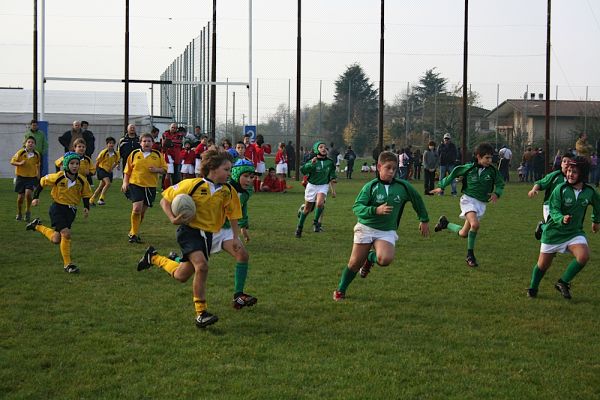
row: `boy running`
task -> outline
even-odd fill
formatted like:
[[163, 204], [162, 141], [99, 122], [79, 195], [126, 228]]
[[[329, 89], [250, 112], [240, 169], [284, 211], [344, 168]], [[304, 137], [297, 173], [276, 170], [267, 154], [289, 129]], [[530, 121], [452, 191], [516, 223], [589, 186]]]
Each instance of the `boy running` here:
[[333, 300], [340, 301], [345, 299], [346, 290], [360, 270], [361, 277], [365, 278], [374, 263], [383, 266], [387, 266], [393, 261], [395, 253], [395, 244], [398, 239], [397, 231], [405, 204], [410, 201], [419, 218], [419, 230], [422, 236], [427, 237], [429, 233], [428, 216], [423, 200], [416, 190], [406, 181], [395, 177], [398, 166], [398, 161], [395, 154], [385, 150], [379, 155], [377, 164], [378, 178], [370, 181], [362, 188], [355, 201], [353, 211], [359, 220], [354, 228], [354, 242], [348, 266], [344, 267], [337, 289], [333, 293]]
[[30, 210], [32, 199], [32, 195], [33, 191], [37, 185], [40, 177], [40, 167], [41, 157], [40, 153], [35, 150], [36, 140], [32, 135], [26, 139], [24, 148], [22, 148], [12, 157], [10, 163], [15, 167], [15, 173], [16, 177], [15, 184], [15, 191], [17, 194], [17, 211], [16, 220], [20, 222], [23, 218], [23, 203], [25, 199], [25, 221], [30, 223], [31, 214]]
[[[237, 220], [243, 217], [238, 192], [227, 183], [232, 167], [232, 156], [226, 151], [209, 150], [202, 155], [201, 172], [204, 177], [185, 180], [163, 191], [163, 198], [160, 203], [163, 210], [173, 224], [178, 225], [177, 238], [183, 256], [180, 263], [161, 255], [151, 246], [138, 263], [137, 270], [142, 271], [154, 265], [164, 269], [167, 273], [180, 282], [185, 282], [193, 275], [193, 301], [196, 314], [195, 322], [198, 328], [203, 328], [218, 321], [218, 317], [207, 311], [206, 288], [209, 256], [222, 248], [240, 261], [245, 258], [241, 255], [246, 254], [245, 260], [247, 268], [247, 255], [239, 239], [239, 229]], [[190, 222], [185, 224], [171, 212], [171, 203], [178, 194], [189, 194], [196, 204], [196, 214]], [[231, 229], [222, 229], [227, 217], [231, 223]], [[251, 297], [255, 302], [243, 304], [236, 308], [256, 303], [256, 299], [244, 294], [248, 299], [244, 300], [249, 302]]]
[[128, 157], [124, 171], [124, 176], [121, 190], [132, 203], [131, 224], [130, 230], [128, 236], [129, 243], [142, 243], [139, 233], [139, 229], [147, 208], [152, 206], [156, 196], [156, 189], [159, 175], [167, 172], [167, 166], [163, 156], [159, 151], [152, 149], [154, 139], [150, 133], [145, 133], [140, 138], [141, 148], [133, 150]]
[[[90, 176], [96, 173], [95, 167], [90, 157], [85, 154], [86, 150], [86, 141], [82, 138], [77, 138], [73, 143], [73, 151], [80, 156], [80, 163], [79, 170], [78, 174], [84, 176], [86, 179]], [[63, 157], [61, 157], [55, 161], [56, 171], [57, 172], [63, 171]]]
[[465, 219], [464, 226], [450, 223], [445, 216], [441, 216], [435, 227], [435, 232], [448, 228], [451, 232], [456, 233], [461, 237], [467, 238], [467, 253], [466, 262], [469, 267], [478, 267], [474, 252], [474, 246], [481, 219], [486, 211], [486, 202], [495, 203], [502, 194], [504, 187], [504, 181], [501, 175], [492, 163], [492, 156], [495, 149], [488, 143], [480, 143], [475, 150], [476, 161], [455, 167], [450, 174], [439, 182], [437, 188], [430, 192], [434, 194], [443, 194], [443, 189], [458, 177], [463, 177], [462, 195], [460, 201], [461, 213], [459, 217]]
[[590, 167], [589, 161], [585, 157], [577, 156], [569, 161], [566, 177], [566, 182], [559, 184], [552, 193], [549, 200], [549, 218], [544, 226], [541, 241], [540, 252], [537, 263], [533, 268], [530, 285], [527, 291], [528, 297], [533, 298], [537, 296], [539, 285], [545, 273], [551, 265], [556, 253], [563, 253], [570, 252], [576, 258], [569, 263], [566, 270], [554, 286], [565, 299], [571, 299], [570, 282], [583, 268], [589, 260], [589, 249], [583, 227], [586, 210], [589, 205], [593, 206], [592, 221], [592, 232], [597, 233], [600, 228], [600, 196], [591, 185], [586, 183]]
[[42, 178], [33, 195], [32, 205], [37, 206], [39, 202], [39, 195], [44, 187], [52, 187], [51, 194], [53, 201], [49, 210], [51, 225], [54, 229], [42, 225], [40, 219], [36, 218], [26, 226], [26, 230], [36, 230], [46, 237], [51, 242], [59, 245], [64, 264], [64, 271], [68, 273], [80, 273], [79, 268], [71, 262], [71, 227], [76, 215], [77, 205], [83, 200], [84, 207], [83, 211], [86, 218], [89, 212], [89, 199], [91, 195], [91, 190], [88, 182], [83, 176], [78, 174], [81, 156], [73, 152], [67, 152], [63, 158], [63, 171], [47, 175]]
[[327, 157], [327, 147], [324, 141], [316, 141], [313, 146], [313, 151], [315, 156], [302, 166], [300, 170], [302, 174], [308, 176], [305, 192], [305, 205], [303, 210], [300, 214], [295, 236], [301, 238], [303, 228], [305, 220], [309, 213], [316, 207], [313, 224], [314, 232], [322, 232], [320, 217], [324, 210], [324, 206], [330, 184], [332, 191], [332, 197], [336, 197], [335, 186], [336, 182], [335, 163]]
[[95, 166], [98, 180], [100, 181], [98, 187], [93, 194], [90, 203], [92, 206], [96, 203], [94, 201], [99, 195], [99, 200], [97, 204], [100, 206], [105, 205], [105, 194], [109, 187], [110, 187], [113, 180], [113, 172], [114, 168], [120, 169], [119, 165], [120, 155], [115, 149], [116, 140], [112, 137], [106, 137], [106, 148], [101, 151], [97, 157]]
[[543, 208], [543, 220], [538, 222], [534, 235], [537, 240], [541, 240], [543, 224], [548, 220], [549, 214], [549, 198], [555, 188], [560, 184], [566, 181], [566, 175], [569, 163], [574, 156], [570, 153], [566, 153], [561, 159], [560, 169], [554, 171], [548, 174], [541, 179], [535, 182], [532, 188], [528, 193], [528, 198], [533, 198], [541, 190], [545, 190]]

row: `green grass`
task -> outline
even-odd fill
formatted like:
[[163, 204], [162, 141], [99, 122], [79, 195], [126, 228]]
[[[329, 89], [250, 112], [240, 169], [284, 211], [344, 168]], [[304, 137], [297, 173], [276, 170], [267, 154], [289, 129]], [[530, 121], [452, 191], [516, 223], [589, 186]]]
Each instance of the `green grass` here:
[[[307, 229], [301, 241], [294, 238], [297, 209], [303, 198], [299, 183], [287, 194], [256, 194], [250, 201], [251, 242], [247, 245], [251, 256], [247, 291], [260, 299], [256, 307], [235, 311], [230, 304], [233, 288], [234, 261], [224, 253], [211, 258], [208, 288], [209, 309], [221, 318], [218, 323], [202, 331], [194, 327], [191, 282], [180, 284], [157, 268], [138, 273], [134, 268], [145, 246], [126, 243], [130, 206], [114, 185], [104, 207], [95, 207], [86, 221], [79, 214], [73, 228], [73, 258], [82, 271], [78, 277], [64, 274], [58, 248], [36, 232], [25, 232], [23, 222], [14, 222], [14, 196], [10, 180], [0, 180], [2, 262], [0, 283], [0, 398], [102, 398], [319, 399], [437, 399], [600, 398], [600, 277], [596, 235], [589, 235], [593, 258], [573, 283], [573, 300], [566, 302], [552, 286], [571, 258], [560, 255], [542, 282], [538, 299], [530, 300], [524, 294], [540, 247], [531, 234], [541, 214], [541, 199], [527, 200], [527, 185], [510, 184], [498, 204], [488, 206], [476, 244], [479, 269], [468, 269], [465, 264], [466, 241], [443, 231], [425, 240], [418, 235], [416, 215], [407, 206], [399, 231], [396, 258], [388, 268], [375, 268], [366, 281], [357, 277], [350, 287], [345, 302], [335, 303], [330, 298], [349, 256], [355, 219], [350, 206], [367, 177], [356, 172], [354, 181], [340, 180], [337, 199], [328, 198], [323, 233], [315, 234]], [[143, 239], [165, 253], [177, 249], [175, 230], [157, 206], [149, 211], [141, 229]], [[432, 221], [443, 213], [456, 223], [459, 210], [457, 197], [425, 197]], [[45, 190], [36, 213], [48, 222], [49, 191]], [[422, 181], [414, 184], [421, 193]]]

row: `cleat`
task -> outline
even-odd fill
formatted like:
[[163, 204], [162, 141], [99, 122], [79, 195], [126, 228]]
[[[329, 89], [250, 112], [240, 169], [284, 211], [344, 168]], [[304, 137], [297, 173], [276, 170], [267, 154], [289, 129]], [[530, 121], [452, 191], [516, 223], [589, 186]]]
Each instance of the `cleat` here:
[[97, 204], [99, 205], [97, 206], [102, 206], [106, 204], [104, 200], [100, 199], [102, 200], [99, 200]]
[[179, 257], [178, 254], [174, 251], [172, 251], [168, 254], [167, 258], [172, 259], [170, 260], [177, 261], [175, 260]]
[[313, 231], [316, 233], [322, 232], [323, 230], [320, 223], [316, 222], [313, 225]]
[[204, 328], [217, 322], [218, 321], [218, 317], [206, 311], [205, 311], [198, 315], [195, 319], [195, 323], [198, 328]]
[[297, 228], [295, 232], [295, 237], [297, 238], [301, 238], [302, 233], [302, 229], [301, 228]]
[[333, 293], [333, 300], [337, 302], [342, 301], [345, 299], [345, 293], [337, 290], [336, 289]]
[[447, 228], [448, 224], [448, 220], [445, 216], [441, 216], [439, 219], [437, 224], [435, 225], [434, 230], [436, 232], [438, 232], [442, 230]]
[[26, 230], [29, 231], [35, 230], [35, 228], [36, 226], [41, 224], [41, 220], [39, 218], [35, 218], [35, 219], [26, 225]]
[[542, 236], [542, 228], [544, 224], [544, 222], [543, 221], [539, 221], [536, 227], [534, 234], [536, 240], [540, 240]]
[[27, 211], [29, 212], [26, 212], [25, 216], [25, 220], [26, 222], [30, 222], [31, 220], [31, 212]]
[[24, 219], [23, 218], [22, 214], [17, 214], [15, 218], [16, 221], [20, 221]]
[[137, 265], [137, 271], [141, 271], [150, 268], [152, 265], [152, 256], [156, 255], [158, 253], [157, 252], [154, 247], [150, 246], [146, 249], [145, 253], [139, 261]]
[[142, 238], [136, 235], [132, 235], [130, 234], [129, 233], [128, 238], [129, 243], [143, 243]]
[[96, 205], [95, 201], [94, 201], [90, 199], [89, 203], [91, 207], [95, 207]]
[[362, 278], [366, 278], [369, 273], [371, 269], [371, 268], [374, 264], [367, 259], [369, 258], [367, 258], [359, 270], [360, 277]]
[[555, 284], [554, 286], [561, 294], [565, 299], [571, 299], [572, 297], [570, 293], [570, 284], [566, 282], [565, 282], [561, 279], [559, 279]]
[[471, 267], [478, 267], [478, 262], [477, 264], [476, 259], [474, 255], [468, 255], [465, 260], [468, 266]]
[[535, 298], [537, 297], [538, 289], [536, 288], [529, 288], [526, 290], [527, 296], [527, 297], [531, 298]]
[[250, 295], [242, 293], [241, 293], [236, 296], [235, 295], [232, 304], [234, 309], [240, 309], [244, 307], [250, 307], [256, 304], [258, 299]]
[[72, 264], [68, 264], [68, 265], [64, 267], [64, 272], [72, 274], [81, 272], [80, 271], [80, 270], [76, 265]]

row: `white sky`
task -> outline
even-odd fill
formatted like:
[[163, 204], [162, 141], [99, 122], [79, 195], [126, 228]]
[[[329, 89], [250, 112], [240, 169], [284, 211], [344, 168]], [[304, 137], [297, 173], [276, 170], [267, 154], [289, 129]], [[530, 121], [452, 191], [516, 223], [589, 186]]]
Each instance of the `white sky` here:
[[[470, 1], [469, 23], [469, 81], [473, 90], [480, 93], [483, 106], [493, 108], [496, 103], [496, 85], [500, 83], [500, 100], [522, 96], [528, 84], [531, 92], [545, 92], [546, 0]], [[302, 5], [302, 49], [303, 104], [315, 104], [319, 98], [319, 80], [323, 81], [322, 101], [331, 102], [334, 81], [352, 63], [359, 62], [377, 88], [379, 79], [379, 42], [380, 0], [303, 0]], [[400, 91], [406, 91], [407, 82], [415, 83], [426, 69], [435, 67], [454, 86], [462, 80], [463, 18], [464, 0], [393, 1], [387, 0], [385, 15], [385, 99], [391, 102]], [[123, 78], [125, 0], [47, 0], [46, 5], [46, 76]], [[212, 0], [130, 0], [131, 79], [158, 79], [161, 73], [212, 18]], [[587, 85], [590, 99], [600, 100], [600, 0], [554, 0], [552, 6], [552, 99], [558, 84], [560, 98], [585, 99]], [[292, 108], [295, 103], [297, 0], [253, 0], [254, 34], [254, 79], [259, 78], [259, 114], [263, 116], [273, 112], [277, 104], [287, 102], [290, 78]], [[19, 86], [32, 89], [32, 27], [33, 1], [4, 1], [0, 2], [0, 86]], [[244, 81], [248, 79], [248, 0], [217, 1], [217, 80]], [[49, 82], [46, 89], [93, 90], [122, 90], [122, 85]], [[238, 86], [238, 109], [239, 115], [247, 111], [247, 92]], [[218, 92], [219, 114], [224, 114], [224, 91]], [[147, 85], [131, 85], [131, 91], [147, 91]]]

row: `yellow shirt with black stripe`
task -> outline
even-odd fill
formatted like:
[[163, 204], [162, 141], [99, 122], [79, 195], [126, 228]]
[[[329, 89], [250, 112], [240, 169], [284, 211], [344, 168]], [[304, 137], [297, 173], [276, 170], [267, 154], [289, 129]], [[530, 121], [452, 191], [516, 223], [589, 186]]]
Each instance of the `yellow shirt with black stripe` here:
[[205, 231], [214, 233], [219, 231], [227, 218], [231, 220], [239, 220], [242, 216], [242, 209], [237, 191], [230, 184], [216, 185], [206, 179], [198, 178], [184, 180], [162, 192], [163, 198], [170, 202], [179, 194], [190, 194], [196, 205], [196, 214], [188, 226]]
[[159, 151], [155, 150], [145, 153], [141, 149], [137, 149], [132, 151], [127, 159], [127, 161], [124, 173], [129, 176], [129, 183], [137, 185], [141, 187], [157, 187], [158, 179], [159, 174], [150, 171], [150, 167], [161, 168], [166, 172], [167, 166], [165, 159]]
[[95, 168], [101, 168], [107, 172], [111, 172], [118, 164], [120, 159], [120, 155], [118, 151], [115, 151], [111, 154], [109, 153], [107, 148], [105, 148], [97, 155], [96, 161]]
[[[96, 168], [92, 161], [90, 157], [86, 155], [82, 155], [80, 161], [79, 174], [87, 177], [88, 175], [96, 173]], [[63, 170], [63, 162], [64, 156], [55, 161], [55, 165], [59, 170]]]
[[76, 206], [80, 203], [82, 198], [90, 198], [92, 193], [90, 186], [85, 177], [79, 174], [73, 182], [66, 175], [65, 171], [59, 171], [59, 172], [47, 175], [41, 178], [40, 183], [42, 187], [52, 187], [51, 196], [55, 203], [70, 206]]
[[41, 158], [40, 153], [34, 150], [30, 152], [23, 148], [18, 151], [11, 159], [11, 163], [16, 162], [25, 161], [25, 164], [19, 166], [15, 166], [15, 172], [16, 176], [25, 177], [37, 177], [39, 173], [40, 167], [40, 162]]

